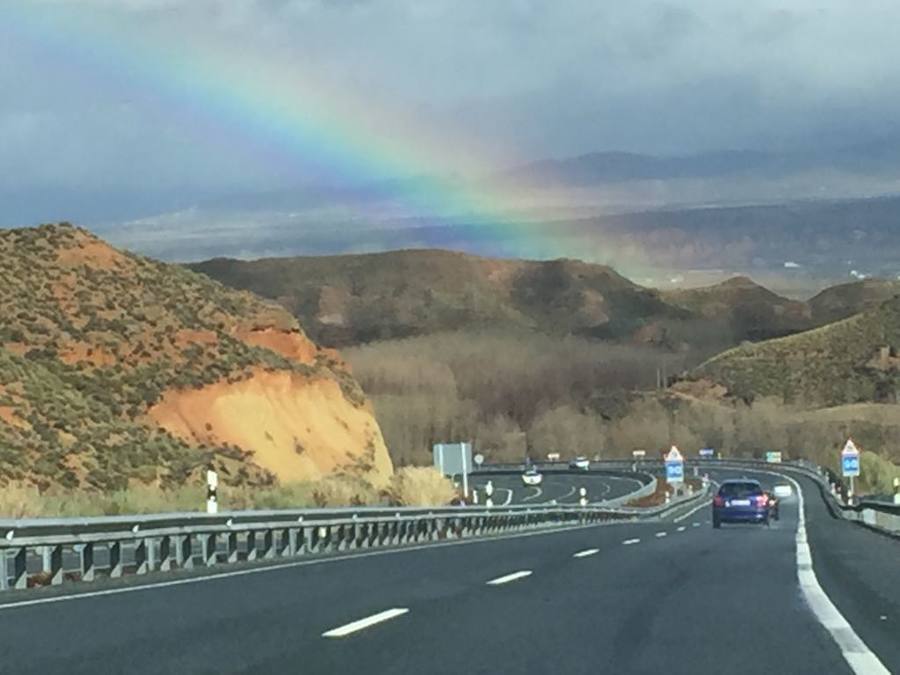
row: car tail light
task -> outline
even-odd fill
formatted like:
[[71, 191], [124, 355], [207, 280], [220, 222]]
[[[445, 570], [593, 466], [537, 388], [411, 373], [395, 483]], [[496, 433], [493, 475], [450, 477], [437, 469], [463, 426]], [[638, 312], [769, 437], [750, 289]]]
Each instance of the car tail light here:
[[764, 494], [762, 495], [758, 495], [756, 498], [756, 502], [758, 506], [767, 506], [768, 504], [768, 496]]
[[725, 503], [725, 500], [723, 496], [719, 495], [715, 495], [714, 498], [713, 505], [717, 507], [723, 507]]

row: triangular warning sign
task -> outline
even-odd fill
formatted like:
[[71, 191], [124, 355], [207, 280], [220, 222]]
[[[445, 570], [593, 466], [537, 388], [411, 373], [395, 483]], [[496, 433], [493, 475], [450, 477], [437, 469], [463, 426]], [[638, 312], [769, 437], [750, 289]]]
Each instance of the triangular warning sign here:
[[858, 455], [860, 451], [852, 440], [853, 439], [848, 439], [841, 453], [843, 455]]
[[666, 457], [666, 461], [683, 461], [682, 455], [677, 447], [673, 445], [670, 450]]

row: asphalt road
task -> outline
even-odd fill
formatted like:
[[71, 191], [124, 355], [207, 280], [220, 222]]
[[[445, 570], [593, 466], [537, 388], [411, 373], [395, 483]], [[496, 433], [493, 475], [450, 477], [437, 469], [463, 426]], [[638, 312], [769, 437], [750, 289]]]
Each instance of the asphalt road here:
[[[472, 541], [298, 563], [149, 588], [49, 602], [50, 596], [34, 595], [39, 604], [0, 607], [0, 672], [7, 673], [458, 673], [823, 673], [851, 673], [840, 649], [806, 604], [798, 585], [795, 540], [798, 518], [796, 497], [782, 503], [782, 519], [771, 526], [727, 526], [713, 531], [707, 506], [677, 522], [613, 524], [494, 540]], [[900, 587], [897, 570], [900, 542], [830, 518], [810, 482], [806, 485], [807, 532], [822, 586], [862, 638], [892, 672], [900, 672]]]
[[486, 484], [490, 479], [495, 489], [494, 504], [546, 504], [551, 502], [576, 504], [579, 500], [578, 490], [583, 486], [587, 492], [587, 497], [590, 502], [599, 502], [623, 496], [642, 488], [642, 483], [635, 478], [629, 478], [593, 472], [544, 472], [541, 486], [524, 486], [521, 477], [521, 473], [488, 475], [484, 474], [473, 477], [471, 484], [479, 493], [479, 499], [483, 502]]

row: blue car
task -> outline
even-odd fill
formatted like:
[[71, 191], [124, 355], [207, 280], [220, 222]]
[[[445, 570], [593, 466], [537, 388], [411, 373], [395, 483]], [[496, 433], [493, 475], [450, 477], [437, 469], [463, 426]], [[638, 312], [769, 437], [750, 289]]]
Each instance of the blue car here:
[[747, 479], [739, 480], [728, 480], [723, 482], [713, 500], [713, 527], [719, 529], [722, 523], [735, 522], [770, 524], [770, 498], [758, 481]]

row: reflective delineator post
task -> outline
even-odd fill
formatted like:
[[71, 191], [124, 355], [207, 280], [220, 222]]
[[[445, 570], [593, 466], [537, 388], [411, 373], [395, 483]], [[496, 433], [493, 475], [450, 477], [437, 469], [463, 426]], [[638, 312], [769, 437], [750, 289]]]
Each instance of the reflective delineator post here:
[[217, 488], [218, 482], [217, 473], [213, 470], [207, 470], [207, 514], [216, 514], [218, 511], [217, 496]]
[[579, 489], [580, 499], [580, 505], [583, 507], [587, 506], [588, 501], [587, 496], [586, 488], [582, 487]]
[[894, 495], [893, 500], [895, 505], [900, 505], [900, 477], [895, 477], [893, 480], [894, 491]]

